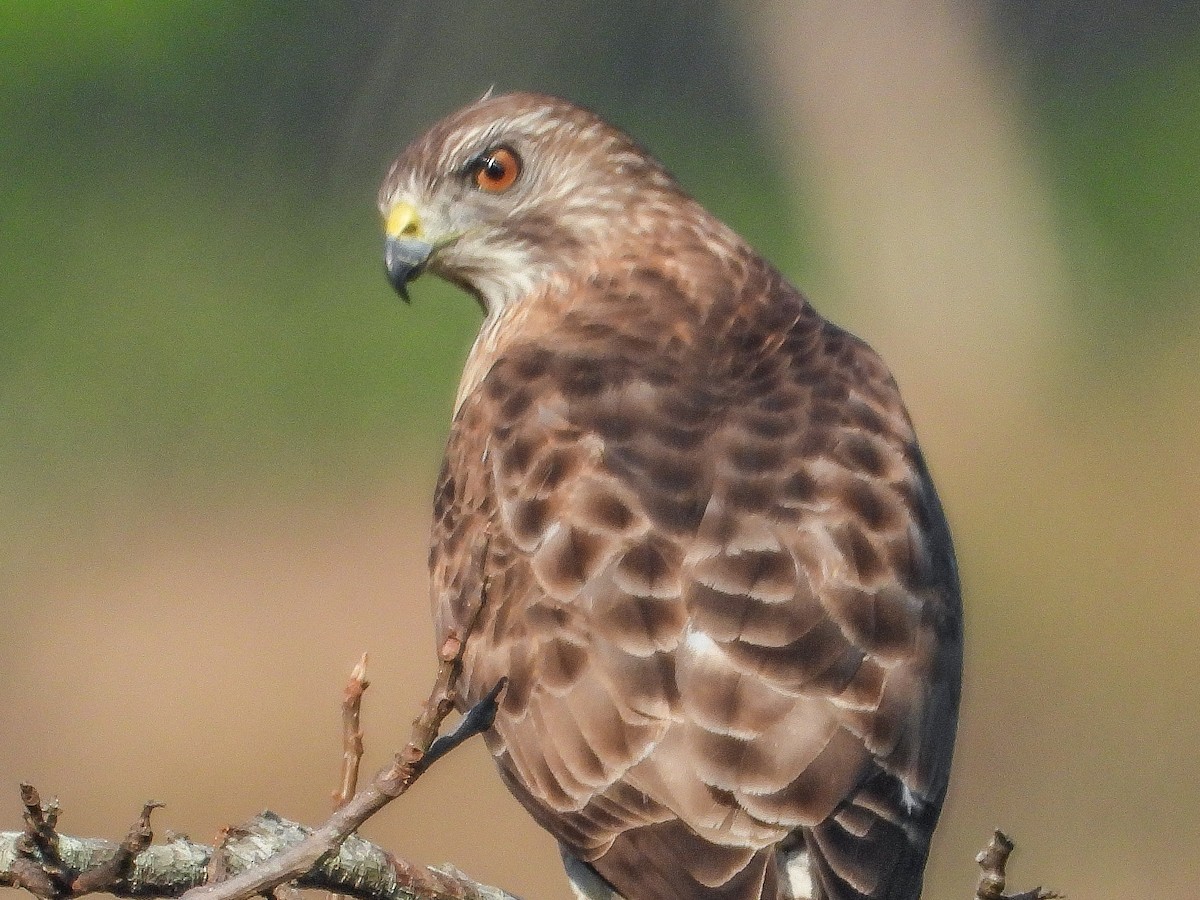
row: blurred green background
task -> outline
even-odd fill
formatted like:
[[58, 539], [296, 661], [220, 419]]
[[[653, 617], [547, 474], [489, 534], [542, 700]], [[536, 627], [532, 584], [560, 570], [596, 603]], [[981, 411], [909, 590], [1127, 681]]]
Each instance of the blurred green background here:
[[[960, 752], [925, 896], [967, 897], [975, 881], [973, 855], [996, 825], [1017, 838], [1016, 885], [1046, 884], [1078, 898], [1191, 897], [1200, 865], [1200, 723], [1195, 709], [1200, 650], [1200, 4], [1189, 2], [898, 3], [535, 2], [7, 2], [0, 6], [0, 354], [0, 794], [12, 792], [5, 829], [19, 826], [18, 780], [62, 797], [67, 832], [119, 835], [147, 797], [167, 801], [158, 823], [200, 839], [267, 806], [312, 822], [325, 812], [339, 762], [338, 701], [346, 672], [362, 650], [373, 655], [366, 715], [370, 768], [402, 743], [433, 668], [424, 565], [429, 497], [458, 372], [479, 320], [472, 301], [424, 279], [406, 309], [383, 280], [374, 190], [393, 154], [427, 124], [492, 87], [556, 92], [591, 105], [641, 137], [707, 206], [741, 231], [835, 319], [879, 347], [901, 381], [954, 525], [968, 602], [968, 657]], [[566, 895], [554, 848], [498, 785], [480, 744], [456, 753], [367, 830], [393, 851], [426, 862], [446, 861], [531, 898]]]

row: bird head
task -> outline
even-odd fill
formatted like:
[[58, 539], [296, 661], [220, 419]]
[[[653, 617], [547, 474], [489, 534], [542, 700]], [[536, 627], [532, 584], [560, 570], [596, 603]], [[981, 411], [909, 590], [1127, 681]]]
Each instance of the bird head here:
[[651, 229], [646, 211], [683, 196], [666, 169], [624, 133], [581, 107], [544, 95], [521, 93], [486, 97], [447, 117], [410, 144], [391, 166], [380, 191], [379, 204], [385, 227], [385, 266], [390, 282], [406, 300], [408, 283], [427, 270], [467, 290], [493, 315], [563, 271], [587, 272], [588, 262]]

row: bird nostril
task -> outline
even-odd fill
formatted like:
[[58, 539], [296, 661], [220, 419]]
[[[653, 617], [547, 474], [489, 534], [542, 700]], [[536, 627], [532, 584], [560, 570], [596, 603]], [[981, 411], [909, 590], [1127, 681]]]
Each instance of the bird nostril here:
[[395, 238], [412, 239], [421, 237], [422, 231], [420, 216], [412, 204], [403, 201], [395, 204], [386, 216], [384, 225], [386, 233]]

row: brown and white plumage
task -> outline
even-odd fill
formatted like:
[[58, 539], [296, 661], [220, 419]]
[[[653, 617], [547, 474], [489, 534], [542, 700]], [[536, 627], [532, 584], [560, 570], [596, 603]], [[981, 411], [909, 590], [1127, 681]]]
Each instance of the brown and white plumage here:
[[[657, 161], [594, 114], [552, 97], [518, 94], [483, 99], [437, 124], [400, 154], [381, 189], [391, 275], [399, 288], [424, 267], [468, 289], [485, 308], [485, 322], [467, 361], [435, 503], [431, 559], [433, 606], [439, 639], [484, 601], [466, 643], [461, 702], [470, 706], [503, 675], [511, 679], [488, 742], [505, 783], [539, 823], [559, 839], [578, 887], [597, 896], [605, 882], [626, 898], [915, 898], [946, 785], [956, 723], [962, 646], [959, 589], [949, 532], [896, 385], [879, 357], [863, 342], [825, 321], [767, 262], [687, 196]], [[498, 191], [479, 174], [499, 147], [519, 175]]]

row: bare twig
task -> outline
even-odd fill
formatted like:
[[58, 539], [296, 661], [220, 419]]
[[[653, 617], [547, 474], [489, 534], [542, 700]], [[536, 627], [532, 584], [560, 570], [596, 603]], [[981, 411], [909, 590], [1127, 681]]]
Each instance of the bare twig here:
[[[206, 885], [194, 888], [184, 895], [184, 900], [239, 900], [271, 890], [308, 872], [323, 858], [332, 853], [364, 822], [388, 803], [405, 793], [431, 763], [427, 755], [437, 737], [443, 722], [454, 708], [457, 698], [457, 683], [467, 639], [487, 598], [488, 584], [484, 580], [475, 596], [462, 633], [451, 630], [440, 649], [439, 664], [432, 690], [413, 726], [409, 742], [394, 758], [391, 764], [377, 774], [371, 783], [340, 808], [305, 840], [283, 852], [264, 861], [254, 869], [215, 885]], [[432, 897], [457, 895], [440, 893], [437, 880], [421, 874], [431, 870], [415, 869], [412, 876], [421, 883], [412, 885]], [[495, 713], [470, 716], [475, 728], [488, 727]], [[501, 684], [477, 705], [494, 707]], [[485, 557], [491, 548], [486, 538], [477, 551]], [[455, 735], [457, 744], [479, 730]]]
[[[361, 723], [361, 707], [363, 694], [369, 685], [366, 675], [368, 655], [364, 653], [353, 669], [343, 692], [342, 708], [342, 735], [343, 751], [341, 775], [338, 789], [333, 793], [333, 808], [337, 810], [350, 800], [357, 791], [360, 766], [364, 751], [363, 734]], [[343, 895], [331, 892], [326, 900], [342, 900]], [[275, 900], [285, 900], [280, 894], [282, 886], [275, 891]]]
[[1007, 862], [1014, 848], [1012, 840], [1001, 831], [995, 830], [988, 846], [977, 855], [976, 860], [981, 869], [976, 894], [976, 900], [1051, 900], [1064, 896], [1051, 891], [1044, 891], [1040, 886], [1028, 891], [1015, 894], [1005, 894]]
[[58, 837], [55, 829], [59, 812], [57, 799], [53, 798], [44, 807], [36, 787], [22, 783], [20, 789], [25, 828], [17, 843], [19, 858], [14, 873], [18, 885], [43, 898], [57, 897], [69, 891], [70, 873], [59, 858]]
[[112, 885], [129, 874], [136, 856], [149, 847], [153, 839], [153, 834], [150, 824], [150, 817], [153, 810], [162, 807], [161, 803], [151, 801], [144, 804], [140, 817], [131, 827], [127, 835], [118, 846], [115, 854], [104, 863], [84, 871], [71, 883], [71, 896], [78, 896], [98, 891], [106, 891]]
[[[413, 726], [409, 742], [369, 784], [338, 808], [321, 827], [256, 858], [252, 867], [235, 867], [232, 846], [249, 836], [245, 828], [225, 829], [217, 847], [205, 855], [203, 872], [185, 887], [184, 900], [239, 900], [270, 892], [292, 881], [304, 886], [313, 871], [339, 856], [348, 838], [371, 816], [407, 790], [432, 762], [464, 740], [489, 728], [494, 720], [497, 698], [505, 683], [504, 679], [470, 710], [454, 732], [435, 746], [441, 726], [456, 704], [458, 680], [467, 639], [486, 600], [487, 581], [482, 582], [460, 632], [451, 631], [440, 648], [439, 663], [432, 690]], [[0, 869], [0, 882], [21, 886], [48, 900], [74, 896], [76, 881], [89, 891], [102, 884], [114, 894], [142, 840], [140, 829], [117, 848], [105, 842], [101, 859], [74, 872], [59, 860], [60, 837], [54, 829], [55, 808], [44, 811], [32, 787], [23, 787], [27, 830], [18, 837], [11, 862]], [[389, 858], [391, 872], [407, 897], [454, 900], [484, 896], [469, 882], [443, 871], [405, 864]], [[353, 769], [361, 755], [361, 738], [356, 712], [352, 724], [343, 728], [352, 734]], [[327, 885], [333, 891], [363, 896], [360, 886], [349, 890]], [[477, 551], [486, 556], [490, 549], [486, 538]], [[104, 868], [93, 876], [89, 870], [100, 866]], [[348, 767], [344, 761], [344, 789]], [[145, 832], [149, 831], [147, 806]]]
[[228, 851], [234, 840], [245, 836], [245, 830], [242, 826], [230, 825], [221, 828], [217, 834], [212, 851], [205, 868], [205, 876], [200, 884], [215, 884], [226, 881], [232, 874], [236, 874], [236, 870], [231, 871], [231, 862]]
[[340, 784], [333, 797], [334, 809], [340, 808], [352, 798], [357, 790], [360, 765], [364, 750], [361, 723], [361, 704], [363, 695], [369, 684], [366, 675], [368, 657], [365, 652], [353, 669], [344, 690], [342, 705], [342, 720], [343, 754]]
[[[436, 736], [440, 726], [453, 707], [450, 697], [450, 686], [456, 676], [461, 652], [461, 643], [455, 638], [446, 645], [454, 644], [452, 650], [445, 647], [434, 689], [413, 727], [413, 738], [372, 781], [304, 840], [276, 855], [265, 859], [257, 866], [220, 883], [197, 886], [184, 895], [185, 900], [238, 900], [271, 890], [284, 883], [298, 879], [332, 853], [364, 822], [384, 806], [404, 793], [428, 767], [426, 755]], [[414, 868], [411, 874], [413, 892], [432, 897], [455, 897], [461, 895], [448, 891], [423, 869]], [[494, 694], [490, 694], [486, 702], [495, 703]], [[478, 715], [475, 720], [486, 721], [487, 715]]]

